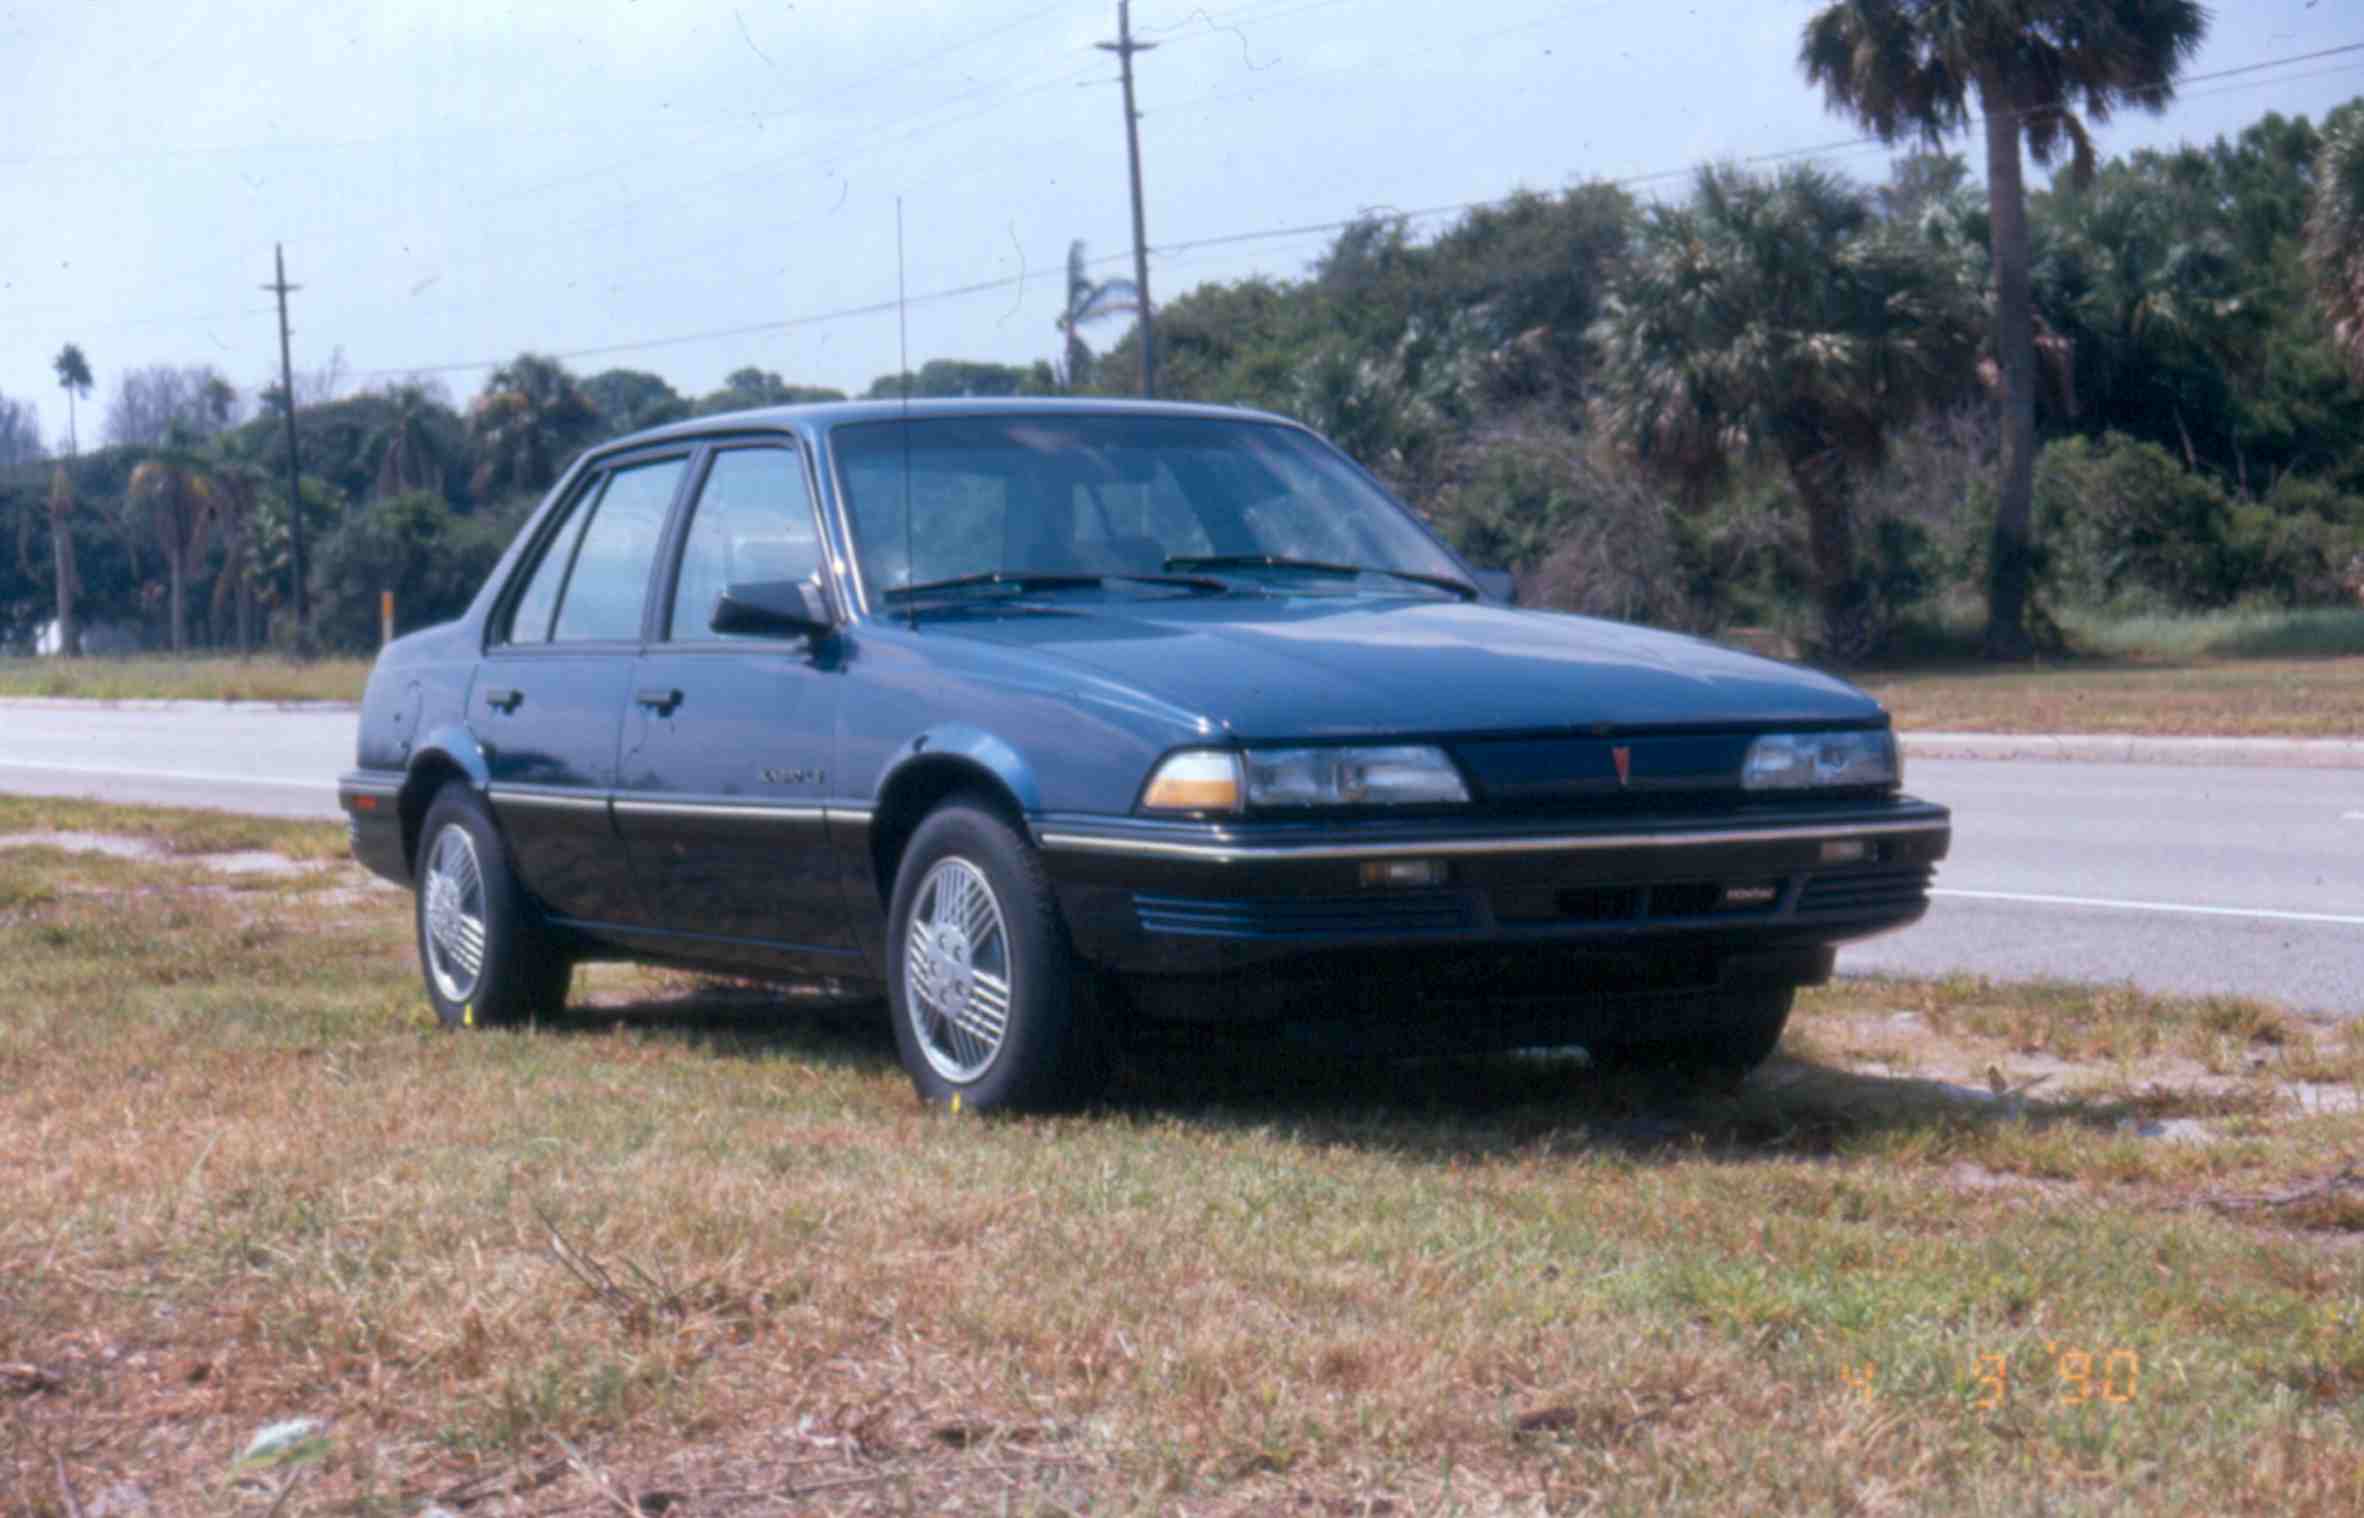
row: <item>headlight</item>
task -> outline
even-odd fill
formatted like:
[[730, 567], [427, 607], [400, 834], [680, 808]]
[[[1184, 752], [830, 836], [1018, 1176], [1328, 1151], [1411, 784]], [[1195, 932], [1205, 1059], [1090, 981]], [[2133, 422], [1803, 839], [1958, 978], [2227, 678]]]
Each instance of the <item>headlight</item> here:
[[1462, 777], [1441, 749], [1431, 746], [1253, 749], [1240, 754], [1217, 750], [1189, 750], [1171, 756], [1160, 765], [1144, 791], [1143, 809], [1158, 811], [1240, 811], [1245, 804], [1274, 808], [1465, 803], [1471, 799]]
[[1464, 781], [1441, 749], [1428, 746], [1371, 747], [1250, 750], [1244, 754], [1248, 800], [1257, 806], [1300, 807], [1466, 803], [1470, 798]]
[[1896, 744], [1891, 731], [1775, 734], [1756, 738], [1747, 752], [1742, 771], [1742, 789], [1752, 791], [1887, 786], [1900, 783], [1901, 773]]

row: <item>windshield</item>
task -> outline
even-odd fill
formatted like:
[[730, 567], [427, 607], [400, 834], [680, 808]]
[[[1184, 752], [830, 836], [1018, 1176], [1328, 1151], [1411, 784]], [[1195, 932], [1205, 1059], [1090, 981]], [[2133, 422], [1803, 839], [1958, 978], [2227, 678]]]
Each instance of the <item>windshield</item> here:
[[1256, 421], [1165, 416], [1013, 414], [853, 423], [833, 430], [832, 445], [868, 595], [874, 603], [898, 587], [997, 574], [1154, 575], [1189, 563], [1232, 564], [1245, 576], [1269, 580], [1289, 574], [1286, 564], [1250, 566], [1250, 561], [1307, 561], [1316, 569], [1346, 566], [1464, 581], [1467, 575], [1393, 502], [1326, 446], [1295, 428]]

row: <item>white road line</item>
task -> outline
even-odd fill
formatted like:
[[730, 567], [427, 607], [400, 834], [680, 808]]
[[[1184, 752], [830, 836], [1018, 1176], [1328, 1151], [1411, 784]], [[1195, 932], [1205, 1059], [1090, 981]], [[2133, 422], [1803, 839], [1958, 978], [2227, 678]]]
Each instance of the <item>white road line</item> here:
[[84, 776], [222, 784], [329, 792], [336, 790], [334, 782], [284, 779], [206, 771], [171, 770], [42, 762], [0, 760], [0, 769], [68, 774]]
[[2315, 914], [2264, 909], [2250, 909], [1991, 891], [1952, 889], [1933, 889], [1930, 894], [1935, 897], [2040, 905], [2082, 907], [2115, 910], [2190, 915], [2328, 925], [2364, 927], [2364, 915]]

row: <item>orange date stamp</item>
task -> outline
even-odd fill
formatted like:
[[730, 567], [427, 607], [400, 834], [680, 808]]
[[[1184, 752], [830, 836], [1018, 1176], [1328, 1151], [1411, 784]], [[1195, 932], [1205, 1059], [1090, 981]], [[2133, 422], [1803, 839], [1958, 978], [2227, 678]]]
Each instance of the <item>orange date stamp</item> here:
[[[2089, 1349], [2047, 1341], [2044, 1349], [2050, 1360], [2049, 1401], [2058, 1406], [2130, 1405], [2140, 1397], [2141, 1355], [2131, 1348]], [[1982, 1393], [1972, 1404], [1977, 1410], [1997, 1411], [2011, 1404], [2014, 1384], [2008, 1355], [1981, 1354], [1972, 1380]]]
[[[2017, 1396], [2034, 1395], [2056, 1407], [2123, 1406], [2136, 1402], [2141, 1395], [2142, 1363], [2139, 1352], [2130, 1348], [2086, 1348], [2047, 1340], [2044, 1347], [2049, 1375], [2036, 1373], [2033, 1386], [2021, 1389], [2028, 1378], [2015, 1373], [2011, 1356], [2000, 1353], [1980, 1353], [1971, 1369], [1971, 1387], [1977, 1394], [1969, 1405], [1977, 1411], [2001, 1411], [2013, 1405]], [[1844, 1384], [1868, 1401], [1878, 1395], [1879, 1366], [1873, 1361], [1841, 1365], [1839, 1375]]]

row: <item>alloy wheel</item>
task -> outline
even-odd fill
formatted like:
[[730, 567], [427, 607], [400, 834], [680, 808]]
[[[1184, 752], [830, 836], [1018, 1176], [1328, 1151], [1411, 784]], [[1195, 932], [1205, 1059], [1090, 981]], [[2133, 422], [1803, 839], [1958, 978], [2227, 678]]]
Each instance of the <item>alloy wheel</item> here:
[[486, 946], [485, 884], [474, 841], [465, 827], [451, 824], [442, 830], [431, 847], [421, 887], [427, 969], [441, 995], [449, 1002], [466, 1005], [475, 994], [482, 978]]
[[932, 1069], [946, 1081], [964, 1084], [975, 1081], [990, 1068], [1004, 1044], [1012, 998], [1010, 941], [1000, 904], [983, 872], [964, 858], [952, 857], [939, 860], [925, 877], [911, 904], [904, 969], [905, 1003], [915, 1041]]

